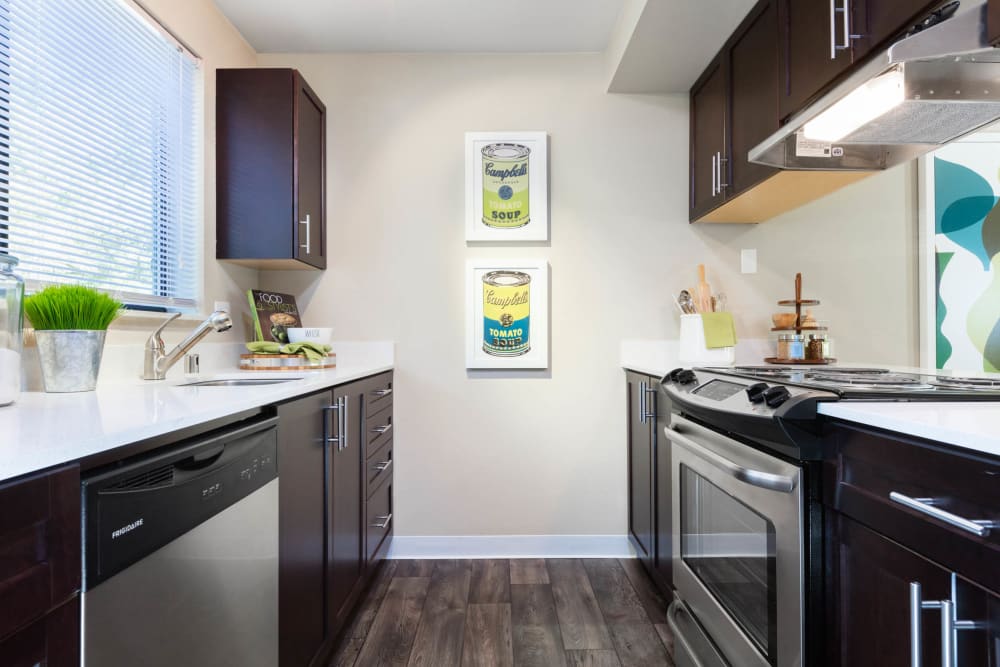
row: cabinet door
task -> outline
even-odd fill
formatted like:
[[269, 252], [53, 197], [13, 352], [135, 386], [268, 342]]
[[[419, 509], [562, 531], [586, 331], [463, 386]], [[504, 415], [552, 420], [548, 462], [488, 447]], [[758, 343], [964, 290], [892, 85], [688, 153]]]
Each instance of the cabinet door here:
[[747, 156], [751, 149], [779, 129], [778, 116], [778, 96], [779, 92], [777, 0], [768, 0], [758, 4], [733, 38], [727, 57], [730, 76], [730, 103], [727, 125], [730, 158], [724, 165], [728, 170], [728, 177], [723, 181], [732, 184], [725, 192], [731, 197], [749, 189], [778, 171], [772, 167], [750, 163]]
[[668, 588], [672, 588], [672, 479], [670, 442], [660, 434], [669, 422], [669, 411], [664, 400], [658, 400], [660, 396], [659, 381], [655, 380], [653, 385], [658, 389], [651, 399], [657, 401], [656, 408], [657, 418], [653, 423], [653, 443], [655, 455], [654, 493], [655, 499], [655, 549], [656, 553], [655, 566], [661, 580]]
[[628, 395], [628, 443], [629, 531], [641, 559], [651, 564], [654, 554], [652, 539], [653, 529], [653, 505], [652, 486], [653, 464], [651, 434], [650, 426], [643, 417], [642, 410], [645, 406], [645, 391], [650, 379], [646, 376], [634, 373], [627, 373]]
[[329, 474], [332, 481], [329, 496], [327, 539], [328, 543], [328, 598], [329, 622], [335, 626], [339, 625], [347, 611], [346, 604], [361, 576], [363, 560], [362, 551], [362, 402], [357, 383], [335, 388], [333, 393], [334, 403], [340, 409], [331, 414], [328, 429], [335, 441], [330, 443]]
[[847, 0], [781, 0], [779, 16], [781, 35], [780, 70], [783, 81], [783, 89], [779, 98], [779, 114], [783, 120], [803, 108], [811, 99], [852, 64], [851, 29], [849, 25], [846, 38], [842, 13], [831, 14], [831, 6], [842, 7]]
[[903, 34], [936, 6], [941, 4], [940, 0], [929, 2], [925, 0], [837, 0], [848, 2], [859, 38], [854, 41], [854, 56], [855, 60], [897, 36]]
[[[835, 573], [827, 589], [835, 606], [834, 622], [839, 631], [829, 633], [828, 664], [846, 667], [911, 667], [911, 583], [920, 583], [922, 599], [926, 601], [947, 600], [951, 595], [951, 578], [949, 572], [854, 521], [834, 512], [827, 512], [827, 521], [832, 530], [830, 563]], [[919, 612], [919, 624], [922, 665], [941, 665], [941, 618], [939, 609], [926, 609]]]
[[292, 667], [306, 666], [321, 647], [326, 635], [326, 625], [324, 621], [324, 505], [329, 482], [327, 459], [329, 455], [324, 430], [325, 411], [331, 404], [330, 391], [324, 391], [278, 406], [279, 488], [279, 593], [280, 664]]
[[7, 667], [78, 667], [80, 663], [80, 634], [79, 598], [74, 598], [55, 609], [41, 619], [22, 629], [0, 642], [0, 665]]
[[295, 257], [318, 268], [325, 268], [325, 203], [324, 199], [325, 169], [325, 106], [301, 78], [297, 75], [296, 106], [296, 149], [297, 153], [296, 170], [297, 188], [296, 211], [296, 242]]
[[690, 95], [690, 138], [689, 161], [690, 219], [694, 220], [723, 203], [726, 189], [719, 187], [720, 171], [718, 161], [726, 157], [725, 136], [725, 122], [727, 98], [724, 61], [718, 57], [709, 67], [692, 89]]

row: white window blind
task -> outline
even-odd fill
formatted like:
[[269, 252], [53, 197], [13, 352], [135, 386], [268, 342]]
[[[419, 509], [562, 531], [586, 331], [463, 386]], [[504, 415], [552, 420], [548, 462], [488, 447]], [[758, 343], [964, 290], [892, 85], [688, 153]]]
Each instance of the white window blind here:
[[28, 281], [29, 289], [52, 283], [82, 283], [110, 292], [128, 304], [186, 309], [195, 307], [200, 281], [200, 153], [198, 127], [200, 120], [199, 61], [123, 0], [0, 0], [0, 250], [20, 258], [18, 273]]

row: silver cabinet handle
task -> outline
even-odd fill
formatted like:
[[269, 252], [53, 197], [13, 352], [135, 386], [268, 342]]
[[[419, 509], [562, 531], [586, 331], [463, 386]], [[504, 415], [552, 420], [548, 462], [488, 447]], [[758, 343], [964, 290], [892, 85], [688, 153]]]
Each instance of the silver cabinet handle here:
[[716, 180], [717, 174], [716, 155], [712, 155], [712, 165], [711, 169], [712, 185], [711, 193], [713, 198], [717, 195], [717, 189]]
[[392, 423], [387, 424], [382, 426], [375, 427], [371, 429], [373, 433], [384, 434], [392, 429]]
[[979, 537], [985, 537], [989, 535], [991, 530], [1000, 526], [997, 522], [982, 520], [970, 520], [934, 506], [941, 502], [933, 498], [913, 498], [894, 491], [889, 494], [890, 500]]
[[384, 397], [392, 394], [393, 390], [390, 388], [384, 389], [375, 390], [371, 392], [373, 396], [378, 397]]
[[342, 419], [342, 427], [340, 441], [340, 450], [346, 450], [349, 446], [349, 419], [348, 412], [349, 396], [346, 395], [342, 397], [342, 407], [340, 411], [340, 415]]
[[940, 610], [941, 616], [941, 667], [952, 667], [951, 660], [954, 653], [952, 646], [954, 611], [953, 603], [949, 600], [935, 601], [923, 601], [922, 596], [922, 588], [920, 582], [910, 582], [910, 637], [911, 667], [922, 667], [922, 656], [921, 615], [924, 610]]
[[[850, 0], [844, 0], [843, 7], [836, 7], [836, 0], [830, 0], [830, 56], [831, 60], [836, 59], [838, 51], [846, 50], [850, 48], [852, 40], [859, 39], [862, 35], [855, 34], [851, 34], [850, 27], [850, 15], [851, 11]], [[836, 15], [840, 12], [842, 20], [843, 38], [843, 43], [838, 43], [836, 39]]]
[[722, 165], [724, 162], [728, 163], [728, 158], [724, 157], [720, 151], [717, 155], [717, 162], [716, 160], [718, 175], [717, 179], [718, 187], [718, 193], [721, 194], [723, 189], [727, 188], [728, 184], [723, 181], [723, 176]]
[[646, 396], [646, 382], [639, 382], [639, 404], [638, 408], [640, 421], [641, 425], [646, 423], [646, 410], [645, 406]]
[[311, 254], [311, 236], [310, 232], [311, 228], [311, 219], [309, 214], [307, 214], [304, 220], [299, 221], [299, 225], [305, 225], [305, 232], [306, 242], [303, 244], [300, 243], [300, 247], [304, 249], [306, 254]]
[[372, 469], [379, 471], [380, 473], [386, 470], [391, 467], [392, 461], [388, 460], [376, 464], [372, 466]]
[[[386, 528], [392, 520], [392, 513], [389, 513], [388, 515], [377, 517], [377, 522], [370, 524], [371, 527], [382, 529]], [[382, 522], [378, 522], [379, 520]]]
[[341, 428], [342, 423], [341, 419], [342, 405], [342, 399], [338, 398], [336, 403], [332, 405], [324, 407], [323, 410], [327, 412], [332, 411], [337, 411], [337, 436], [327, 436], [325, 439], [327, 444], [332, 444], [336, 443], [338, 446], [338, 451], [341, 449], [340, 444], [341, 435], [343, 432]]
[[[656, 404], [655, 397], [657, 389], [647, 384], [645, 386], [644, 393], [646, 397], [644, 402], [643, 415], [646, 421], [656, 419]], [[652, 405], [652, 409], [650, 411], [650, 405]]]
[[836, 4], [836, 0], [830, 0], [830, 22], [829, 26], [830, 32], [830, 59], [832, 60], [836, 59], [837, 55], [836, 28], [836, 15], [837, 11]]
[[790, 493], [795, 489], [796, 483], [795, 479], [787, 476], [751, 469], [738, 464], [721, 455], [702, 446], [678, 432], [676, 424], [664, 428], [664, 433], [668, 439], [690, 450], [699, 457], [707, 461], [716, 467], [726, 472], [736, 479], [750, 485], [769, 490], [785, 493]]

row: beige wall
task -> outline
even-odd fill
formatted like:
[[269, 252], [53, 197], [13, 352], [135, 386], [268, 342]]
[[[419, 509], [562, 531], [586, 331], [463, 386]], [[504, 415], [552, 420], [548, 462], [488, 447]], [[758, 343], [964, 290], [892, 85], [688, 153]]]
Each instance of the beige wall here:
[[[214, 301], [229, 301], [237, 314], [246, 299], [244, 290], [257, 286], [257, 271], [218, 262], [215, 258], [215, 218], [216, 208], [215, 185], [215, 69], [222, 67], [254, 67], [257, 62], [256, 53], [211, 0], [140, 0], [139, 4], [202, 59], [204, 80], [203, 99], [204, 123], [203, 148], [204, 189], [203, 194], [204, 222], [203, 302], [201, 312], [210, 312]], [[114, 324], [108, 338], [110, 344], [142, 342], [155, 324], [148, 315], [124, 319]], [[186, 330], [191, 328], [191, 322], [181, 322], [173, 325], [165, 338], [170, 343], [181, 338]], [[213, 334], [215, 342], [244, 340], [242, 327], [235, 327], [231, 332], [221, 335]]]
[[[906, 168], [872, 178], [851, 189], [760, 227], [687, 225], [687, 97], [605, 95], [606, 69], [601, 55], [517, 56], [292, 55], [260, 55], [261, 66], [297, 66], [328, 106], [329, 268], [324, 274], [261, 272], [261, 286], [300, 293], [309, 323], [334, 326], [337, 339], [397, 340], [396, 465], [399, 535], [624, 534], [626, 509], [624, 377], [617, 363], [622, 338], [675, 338], [678, 322], [668, 295], [695, 281], [694, 264], [706, 261], [715, 287], [729, 294], [744, 336], [765, 336], [774, 299], [790, 297], [793, 271], [804, 270], [810, 293], [829, 302], [821, 314], [834, 320], [843, 353], [880, 352], [884, 361], [911, 361], [913, 270], [912, 174]], [[551, 242], [524, 247], [467, 247], [464, 238], [463, 133], [468, 130], [548, 130], [550, 135]], [[467, 257], [546, 257], [551, 265], [551, 371], [498, 375], [464, 370], [464, 268]], [[738, 274], [739, 247], [757, 247], [762, 268], [754, 277]], [[889, 332], [871, 346], [872, 330]]]

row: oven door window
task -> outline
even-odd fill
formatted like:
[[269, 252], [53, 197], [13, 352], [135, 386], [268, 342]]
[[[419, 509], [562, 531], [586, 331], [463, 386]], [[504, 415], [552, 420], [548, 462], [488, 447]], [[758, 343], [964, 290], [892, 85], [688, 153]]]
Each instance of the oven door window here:
[[770, 521], [687, 466], [681, 465], [680, 515], [681, 557], [684, 562], [773, 665], [776, 646], [775, 528]]

